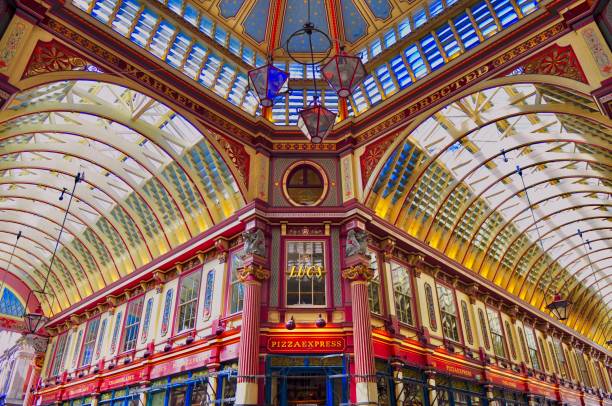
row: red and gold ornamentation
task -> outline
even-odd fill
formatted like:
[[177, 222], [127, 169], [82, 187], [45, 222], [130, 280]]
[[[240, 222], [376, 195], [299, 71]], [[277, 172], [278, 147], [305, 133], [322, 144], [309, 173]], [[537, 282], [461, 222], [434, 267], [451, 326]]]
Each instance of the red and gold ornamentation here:
[[83, 71], [88, 70], [91, 66], [86, 59], [61, 43], [55, 40], [47, 42], [39, 41], [34, 49], [22, 78], [27, 78], [47, 73], [67, 71]]
[[248, 184], [249, 177], [250, 157], [242, 144], [218, 134], [216, 134], [216, 139], [221, 145], [228, 156], [232, 163], [238, 171], [245, 185]]
[[357, 280], [362, 280], [369, 281], [373, 278], [374, 274], [373, 270], [369, 268], [363, 264], [357, 264], [346, 269], [342, 271], [342, 278], [352, 281]]
[[360, 158], [361, 176], [362, 184], [364, 187], [372, 174], [376, 166], [380, 161], [398, 135], [397, 131], [367, 146]]
[[562, 47], [555, 44], [549, 47], [523, 62], [516, 68], [513, 68], [512, 73], [518, 68], [522, 70], [521, 74], [542, 74], [568, 78], [584, 83], [588, 83], [585, 75], [571, 46]]
[[270, 275], [270, 271], [264, 268], [260, 265], [255, 264], [251, 264], [237, 270], [237, 277], [240, 282], [244, 282], [248, 280], [255, 279], [261, 281], [269, 279]]

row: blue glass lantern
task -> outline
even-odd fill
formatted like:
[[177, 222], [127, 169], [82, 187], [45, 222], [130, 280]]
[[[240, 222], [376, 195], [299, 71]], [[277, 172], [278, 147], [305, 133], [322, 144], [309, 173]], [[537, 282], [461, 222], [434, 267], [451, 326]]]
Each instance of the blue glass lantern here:
[[259, 101], [262, 107], [271, 107], [279, 93], [287, 91], [288, 85], [289, 73], [276, 67], [270, 62], [269, 63], [259, 68], [254, 69], [248, 72], [249, 83], [250, 87], [254, 90]]

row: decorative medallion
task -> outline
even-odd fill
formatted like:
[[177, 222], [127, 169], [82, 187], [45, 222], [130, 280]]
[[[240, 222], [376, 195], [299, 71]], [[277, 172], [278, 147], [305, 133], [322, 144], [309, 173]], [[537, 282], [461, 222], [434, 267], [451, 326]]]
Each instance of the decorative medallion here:
[[516, 67], [512, 69], [512, 74], [542, 74], [563, 77], [575, 80], [584, 83], [588, 83], [587, 79], [571, 46], [562, 47], [554, 44], [524, 61]]
[[322, 143], [318, 144], [310, 143], [274, 143], [273, 146], [273, 150], [280, 151], [298, 152], [309, 151], [336, 151], [336, 143]]
[[364, 152], [360, 158], [361, 176], [362, 184], [363, 188], [372, 174], [377, 164], [378, 164], [389, 147], [393, 143], [399, 132], [395, 132], [374, 142], [366, 147]]
[[69, 71], [100, 71], [92, 65], [83, 57], [71, 49], [56, 40], [52, 40], [48, 42], [38, 41], [28, 63], [22, 79], [35, 76], [42, 74], [54, 72]]

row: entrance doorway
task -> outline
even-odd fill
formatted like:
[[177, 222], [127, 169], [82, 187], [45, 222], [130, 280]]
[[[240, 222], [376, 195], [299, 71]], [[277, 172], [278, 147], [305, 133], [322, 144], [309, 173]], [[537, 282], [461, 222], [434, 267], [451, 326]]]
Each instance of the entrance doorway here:
[[269, 356], [267, 361], [266, 394], [266, 403], [276, 406], [338, 406], [348, 401], [348, 384], [345, 372], [345, 360], [343, 355], [334, 358], [330, 358], [310, 356]]

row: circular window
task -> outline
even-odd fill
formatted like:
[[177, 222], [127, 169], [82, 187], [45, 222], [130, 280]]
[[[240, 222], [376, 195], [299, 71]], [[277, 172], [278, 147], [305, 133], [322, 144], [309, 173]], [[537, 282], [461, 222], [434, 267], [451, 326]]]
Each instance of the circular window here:
[[284, 175], [283, 184], [285, 194], [291, 204], [298, 206], [311, 206], [319, 204], [325, 197], [327, 190], [327, 179], [323, 170], [320, 166], [310, 162], [296, 162], [288, 168]]

